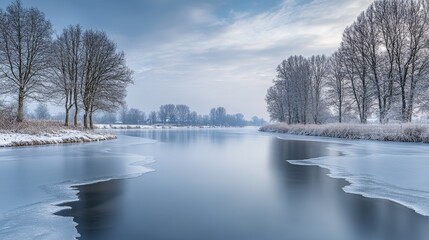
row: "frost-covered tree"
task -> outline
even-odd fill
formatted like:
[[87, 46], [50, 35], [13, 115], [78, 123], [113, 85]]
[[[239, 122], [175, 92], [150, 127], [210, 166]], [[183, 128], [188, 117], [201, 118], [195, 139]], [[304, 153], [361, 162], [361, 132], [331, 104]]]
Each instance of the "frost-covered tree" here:
[[42, 120], [49, 119], [50, 117], [49, 111], [47, 105], [43, 103], [40, 103], [35, 110], [35, 117], [40, 120]]
[[151, 111], [153, 112], [150, 112], [148, 119], [150, 124], [152, 125], [156, 124], [158, 120], [157, 113], [155, 111]]
[[215, 119], [216, 125], [222, 126], [220, 125], [225, 125], [226, 119], [226, 109], [223, 107], [217, 107], [215, 113]]
[[288, 116], [287, 112], [290, 108], [286, 108], [286, 101], [285, 101], [287, 96], [285, 96], [284, 90], [280, 84], [279, 84], [272, 86], [268, 89], [265, 100], [267, 104], [267, 110], [269, 114], [272, 121], [286, 122], [286, 119], [290, 119]]
[[113, 41], [109, 39], [106, 33], [101, 31], [88, 30], [83, 33], [82, 41], [83, 55], [83, 67], [81, 74], [80, 94], [82, 99], [84, 124], [84, 128], [93, 128], [93, 124], [92, 117], [94, 112], [99, 111], [111, 111], [116, 110], [125, 103], [124, 100], [126, 96], [126, 87], [132, 83], [132, 72], [127, 66], [125, 60], [125, 54], [122, 52], [117, 52], [116, 45]]
[[161, 105], [163, 106], [160, 106], [159, 110], [157, 116], [158, 114], [158, 117], [161, 122], [161, 123], [165, 124], [167, 121], [168, 117], [167, 110], [165, 106], [166, 105]]
[[198, 113], [194, 111], [192, 111], [189, 115], [189, 122], [190, 124], [195, 126], [195, 125], [199, 124], [198, 117]]
[[210, 123], [213, 127], [214, 126], [216, 125], [216, 108], [212, 108], [210, 111], [209, 115]]
[[323, 109], [323, 88], [325, 87], [328, 70], [328, 58], [324, 55], [316, 55], [318, 56], [313, 56], [309, 59], [311, 79], [310, 87], [311, 103], [311, 113], [313, 122], [317, 124], [321, 124], [321, 116]]
[[[364, 11], [357, 18], [355, 22], [345, 29], [339, 50], [332, 56], [329, 64], [320, 57], [314, 56], [308, 59], [301, 57], [293, 56], [282, 62], [277, 69], [277, 76], [272, 87], [268, 90], [266, 99], [272, 120], [285, 121], [292, 123], [320, 123], [320, 114], [329, 109], [337, 113], [340, 123], [344, 120], [344, 113], [357, 115], [362, 123], [366, 123], [371, 113], [376, 112], [380, 123], [387, 123], [391, 118], [405, 122], [410, 122], [416, 111], [424, 112], [427, 108], [427, 96], [429, 85], [429, 4], [427, 0], [376, 0]], [[329, 75], [326, 87], [324, 77], [317, 78], [326, 74]], [[309, 75], [307, 74], [306, 65], [309, 65]], [[329, 103], [328, 108], [323, 105]], [[307, 80], [310, 75], [310, 81]]]
[[140, 110], [135, 108], [132, 108], [128, 110], [126, 121], [127, 119], [127, 121], [123, 123], [132, 124], [144, 124], [145, 122], [145, 113]]
[[[272, 120], [282, 121], [286, 121], [291, 124], [294, 123], [300, 123], [304, 124], [312, 122], [312, 115], [313, 102], [316, 109], [320, 107], [320, 101], [316, 104], [314, 101], [321, 96], [317, 96], [312, 94], [314, 89], [312, 85], [312, 72], [310, 64], [310, 60], [301, 56], [291, 56], [277, 67], [277, 76], [274, 82], [274, 86], [269, 89], [267, 93], [266, 100], [269, 112]], [[316, 67], [314, 69], [315, 73], [317, 72]], [[320, 114], [313, 114], [318, 116]], [[319, 82], [321, 88], [321, 82]], [[321, 89], [317, 89], [318, 92]]]
[[75, 108], [73, 122], [75, 127], [78, 124], [79, 98], [80, 70], [81, 72], [83, 67], [82, 50], [83, 52], [82, 43], [82, 28], [78, 25], [75, 26], [70, 26], [64, 29], [61, 35], [54, 41], [53, 46], [52, 65], [54, 68], [54, 77], [51, 78], [53, 83], [51, 88], [53, 96], [56, 92], [57, 97], [63, 102], [65, 110], [65, 126], [69, 126], [69, 119], [70, 111], [73, 107]]
[[185, 125], [188, 121], [189, 116], [190, 112], [190, 110], [188, 106], [183, 104], [178, 104], [177, 106], [176, 104], [177, 121], [180, 124]]
[[27, 99], [40, 99], [47, 88], [47, 78], [50, 67], [51, 42], [52, 28], [51, 23], [47, 20], [42, 12], [35, 8], [24, 8], [20, 0], [17, 0], [6, 8], [6, 11], [0, 11], [0, 71], [2, 78], [0, 81], [0, 87], [16, 97], [17, 101], [17, 113], [16, 120], [21, 123], [24, 119], [24, 104]]
[[172, 104], [164, 104], [166, 105], [161, 105], [159, 110], [158, 115], [160, 121], [165, 124], [167, 123], [174, 124], [177, 122], [177, 112], [176, 105]]
[[327, 90], [327, 94], [328, 104], [335, 107], [338, 115], [338, 121], [339, 123], [343, 122], [343, 113], [345, 109], [347, 102], [347, 97], [346, 99], [347, 92], [346, 69], [345, 71], [344, 54], [340, 51], [336, 51], [329, 59], [328, 71]]
[[356, 108], [361, 123], [367, 123], [368, 116], [372, 99], [371, 82], [369, 78], [369, 69], [366, 63], [366, 52], [364, 40], [365, 37], [357, 30], [358, 25], [353, 25], [345, 30], [341, 47], [341, 51], [343, 51], [345, 55], [345, 61], [348, 79], [350, 82]]

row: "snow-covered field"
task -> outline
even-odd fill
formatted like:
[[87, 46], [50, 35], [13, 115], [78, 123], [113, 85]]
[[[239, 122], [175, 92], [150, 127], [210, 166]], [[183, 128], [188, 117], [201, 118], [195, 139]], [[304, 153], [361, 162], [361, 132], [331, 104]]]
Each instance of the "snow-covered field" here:
[[97, 132], [83, 129], [81, 126], [73, 127], [65, 127], [63, 122], [58, 121], [38, 120], [29, 120], [19, 123], [14, 121], [8, 122], [0, 122], [0, 133], [0, 147], [26, 146], [35, 145], [60, 144], [61, 143], [76, 143], [100, 141], [105, 140], [116, 139], [116, 135], [105, 132]]
[[420, 142], [429, 143], [429, 125], [425, 124], [384, 124], [386, 125], [378, 124], [334, 124], [312, 125], [313, 124], [305, 125], [289, 125], [285, 123], [278, 123], [261, 127], [259, 131], [267, 132], [286, 133], [296, 135], [317, 136], [350, 139], [372, 140], [385, 141], [410, 142]]
[[24, 146], [37, 145], [55, 144], [64, 143], [74, 143], [89, 142], [105, 140], [114, 139], [117, 137], [111, 134], [107, 134], [74, 130], [61, 130], [56, 132], [48, 133], [31, 134], [21, 133], [15, 133], [11, 132], [7, 133], [0, 133], [0, 147]]

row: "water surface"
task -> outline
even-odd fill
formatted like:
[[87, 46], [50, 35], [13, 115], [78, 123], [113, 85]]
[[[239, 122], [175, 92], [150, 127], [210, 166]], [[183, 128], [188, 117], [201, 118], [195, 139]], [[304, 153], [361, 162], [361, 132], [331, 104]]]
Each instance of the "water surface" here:
[[[169, 131], [133, 131], [121, 132], [125, 135], [158, 140], [158, 144], [144, 146], [142, 150], [156, 159], [156, 163], [149, 165], [157, 171], [134, 179], [108, 181], [103, 183], [79, 187], [81, 201], [70, 204], [73, 209], [61, 212], [61, 215], [74, 216], [79, 224], [78, 229], [84, 239], [267, 239], [316, 239], [320, 240], [342, 239], [346, 240], [371, 239], [426, 239], [429, 234], [429, 219], [391, 201], [365, 198], [358, 195], [344, 193], [342, 188], [349, 184], [342, 180], [328, 178], [328, 171], [317, 167], [302, 166], [291, 164], [285, 160], [299, 160], [324, 157], [331, 158], [342, 157], [340, 150], [347, 146], [336, 143], [295, 140], [287, 140], [246, 130], [171, 130]], [[104, 197], [108, 188], [110, 196], [118, 196], [112, 199]]]
[[[130, 130], [119, 132], [119, 140], [102, 143], [7, 149], [0, 151], [0, 186], [2, 190], [0, 201], [0, 239], [108, 239], [260, 239], [323, 240], [340, 239], [344, 240], [379, 239], [427, 239], [429, 235], [429, 219], [411, 208], [386, 199], [365, 198], [359, 194], [377, 189], [390, 189], [391, 193], [407, 194], [403, 186], [411, 186], [420, 193], [412, 199], [425, 198], [425, 184], [416, 184], [423, 171], [417, 170], [429, 166], [422, 159], [429, 151], [427, 146], [415, 145], [386, 145], [379, 143], [348, 142], [344, 144], [324, 139], [304, 138], [260, 133], [255, 129], [184, 129], [180, 130]], [[387, 155], [395, 149], [411, 149], [410, 166], [416, 161], [420, 168], [400, 166], [401, 172], [397, 173], [398, 161], [381, 158], [376, 154]], [[372, 181], [356, 181], [354, 188], [346, 180], [330, 178], [328, 173], [335, 177], [365, 179]], [[398, 174], [410, 178], [399, 183], [392, 180]], [[352, 188], [355, 194], [346, 193], [343, 189]], [[379, 191], [384, 197], [389, 194]]]

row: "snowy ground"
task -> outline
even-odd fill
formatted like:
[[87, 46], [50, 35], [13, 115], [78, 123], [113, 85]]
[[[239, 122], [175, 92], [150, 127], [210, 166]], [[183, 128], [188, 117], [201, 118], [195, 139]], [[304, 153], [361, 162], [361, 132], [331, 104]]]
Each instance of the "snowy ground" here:
[[296, 135], [317, 136], [350, 139], [372, 140], [385, 141], [410, 142], [420, 142], [429, 143], [429, 124], [384, 124], [386, 125], [378, 124], [334, 124], [312, 125], [313, 124], [305, 125], [289, 125], [285, 123], [278, 123], [276, 124], [268, 125], [260, 128], [260, 131], [267, 132], [286, 133]]
[[37, 145], [55, 144], [64, 143], [74, 143], [89, 142], [105, 140], [114, 139], [117, 137], [111, 134], [107, 134], [92, 132], [73, 130], [60, 130], [55, 132], [46, 133], [30, 134], [24, 133], [4, 132], [0, 132], [0, 147], [24, 146]]

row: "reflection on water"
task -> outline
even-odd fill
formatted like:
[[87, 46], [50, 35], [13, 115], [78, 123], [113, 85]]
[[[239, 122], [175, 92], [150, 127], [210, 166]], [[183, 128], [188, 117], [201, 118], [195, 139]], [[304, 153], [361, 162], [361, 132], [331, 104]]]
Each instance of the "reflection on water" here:
[[132, 179], [116, 180], [79, 187], [79, 202], [71, 203], [72, 209], [58, 214], [75, 217], [82, 239], [213, 239], [253, 239], [330, 240], [334, 239], [351, 240], [379, 240], [426, 239], [429, 234], [429, 219], [390, 201], [370, 199], [346, 193], [341, 189], [348, 183], [342, 180], [328, 178], [326, 170], [316, 167], [301, 166], [289, 164], [286, 160], [311, 158], [323, 156], [336, 156], [341, 153], [330, 150], [333, 143], [324, 143], [282, 140], [268, 136], [241, 131], [217, 130], [126, 131], [121, 133], [131, 136], [159, 140], [159, 144], [139, 146], [139, 151], [154, 156], [157, 162], [151, 166], [156, 172]]
[[[319, 153], [329, 155], [336, 154], [329, 150], [329, 144], [313, 142], [291, 141], [276, 139], [271, 140], [271, 158], [273, 165], [272, 169], [279, 182], [278, 187], [283, 194], [285, 206], [293, 216], [297, 216], [295, 224], [303, 232], [307, 231], [305, 239], [398, 239], [426, 239], [429, 235], [429, 218], [417, 214], [413, 211], [390, 201], [377, 199], [370, 199], [351, 194], [347, 194], [341, 189], [348, 183], [343, 180], [327, 178], [328, 171], [314, 166], [302, 166], [290, 164], [284, 164], [284, 159], [302, 159], [315, 156], [311, 154], [317, 154], [313, 145], [318, 145], [323, 148]], [[302, 233], [298, 233], [297, 237], [303, 236]], [[307, 152], [299, 154], [301, 150]]]
[[[138, 176], [151, 170], [139, 164], [150, 160], [150, 156], [142, 155], [139, 150], [139, 146], [153, 143], [140, 138], [121, 136], [120, 140], [98, 142], [82, 144], [61, 145], [0, 149], [0, 239], [4, 240], [27, 239], [71, 239], [78, 235], [71, 218], [65, 218], [52, 214], [64, 208], [55, 205], [62, 202], [76, 200], [76, 191], [71, 190], [68, 186], [114, 178]], [[96, 194], [101, 201], [105, 201], [110, 193], [106, 195], [104, 191], [99, 191], [103, 194]], [[87, 199], [85, 194], [80, 193], [82, 199]], [[118, 191], [111, 191], [117, 195], [123, 195]], [[80, 201], [87, 206], [90, 201]], [[97, 199], [94, 204], [99, 204]], [[107, 225], [103, 222], [100, 226]], [[116, 216], [109, 219], [117, 219]]]
[[77, 227], [78, 232], [86, 236], [90, 236], [92, 232], [104, 231], [104, 230], [112, 227], [121, 210], [121, 206], [119, 197], [123, 191], [123, 181], [109, 181], [105, 182], [101, 182], [96, 184], [77, 186], [73, 188], [79, 189], [79, 201], [59, 205], [62, 206], [68, 206], [72, 208], [68, 209], [65, 209], [55, 213], [60, 216], [69, 216], [73, 217], [75, 222], [79, 223]]
[[[202, 129], [198, 130], [192, 129], [165, 129], [163, 130], [152, 130], [138, 131], [134, 131], [122, 132], [127, 135], [144, 138], [155, 139], [161, 142], [167, 143], [168, 142], [173, 142], [176, 144], [184, 145], [188, 145], [194, 142], [203, 140], [205, 141], [209, 141], [214, 144], [223, 144], [228, 137], [234, 133], [226, 131], [222, 129]], [[243, 136], [238, 134], [234, 134], [236, 138], [237, 137]]]

